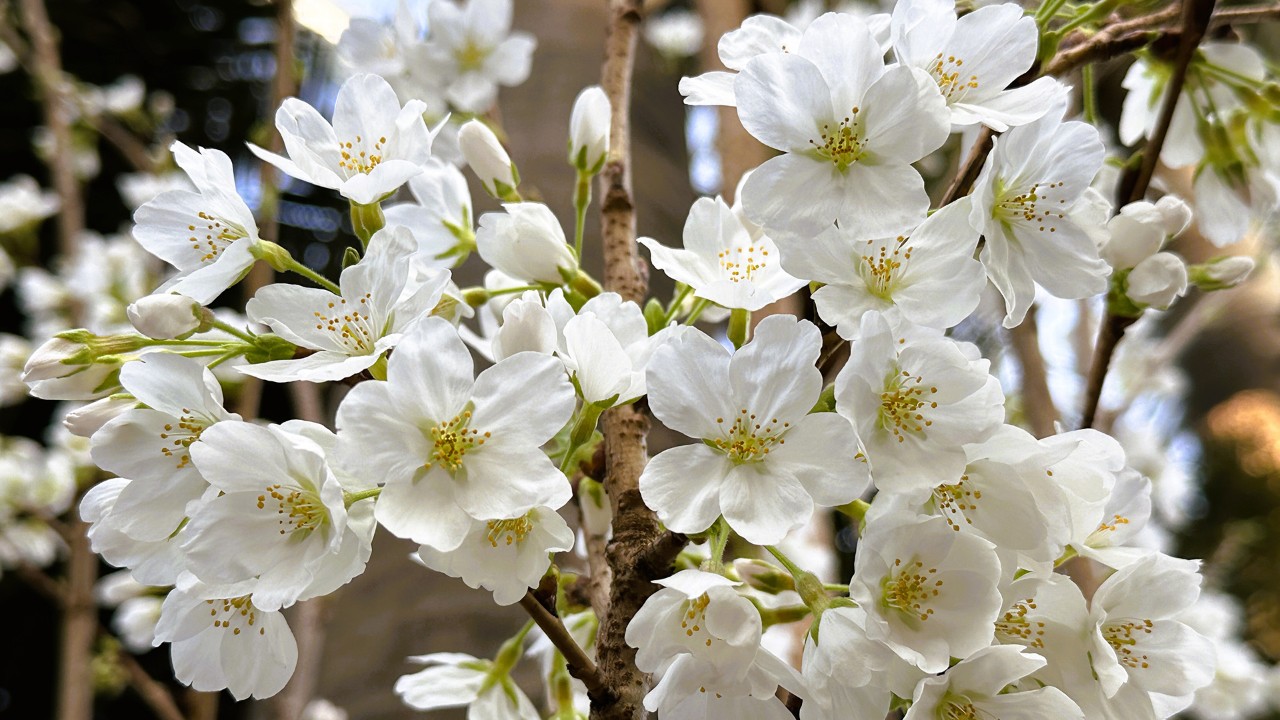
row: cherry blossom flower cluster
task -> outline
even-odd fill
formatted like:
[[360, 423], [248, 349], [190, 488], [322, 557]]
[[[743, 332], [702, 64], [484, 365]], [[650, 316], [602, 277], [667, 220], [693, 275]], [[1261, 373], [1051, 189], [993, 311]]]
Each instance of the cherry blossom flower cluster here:
[[[25, 446], [0, 452], [0, 568], [12, 557], [52, 559], [58, 539], [21, 520], [66, 509], [86, 454], [102, 475], [78, 502], [95, 552], [124, 571], [101, 584], [103, 602], [120, 605], [114, 627], [132, 649], [169, 643], [177, 679], [195, 688], [263, 699], [280, 691], [294, 672], [299, 648], [282, 610], [335, 591], [364, 572], [377, 528], [417, 544], [416, 562], [490, 594], [497, 605], [553, 605], [563, 637], [538, 634], [531, 620], [490, 658], [443, 652], [411, 658], [424, 668], [397, 680], [394, 691], [416, 710], [468, 705], [472, 718], [542, 718], [511, 672], [526, 655], [539, 659], [553, 718], [580, 718], [590, 704], [577, 655], [591, 658], [602, 623], [574, 588], [585, 583], [576, 549], [610, 533], [610, 504], [595, 457], [602, 415], [633, 403], [689, 442], [653, 454], [638, 479], [638, 498], [686, 548], [625, 627], [637, 668], [655, 679], [642, 704], [665, 719], [792, 718], [819, 720], [854, 717], [1151, 719], [1244, 699], [1229, 680], [1265, 672], [1237, 637], [1239, 609], [1203, 586], [1198, 562], [1168, 555], [1159, 535], [1177, 513], [1160, 447], [1086, 428], [1037, 437], [1014, 423], [1009, 390], [962, 329], [985, 323], [1019, 327], [1038, 298], [1103, 299], [1108, 313], [1131, 320], [1171, 306], [1192, 287], [1208, 292], [1238, 286], [1254, 265], [1245, 255], [1191, 265], [1164, 248], [1193, 223], [1217, 244], [1233, 243], [1277, 208], [1280, 136], [1245, 94], [1270, 81], [1262, 58], [1242, 43], [1209, 43], [1197, 54], [1162, 157], [1170, 167], [1197, 165], [1193, 204], [1167, 192], [1112, 208], [1103, 166], [1114, 153], [1094, 123], [1075, 118], [1070, 89], [1052, 76], [1032, 78], [1047, 21], [1007, 2], [959, 14], [953, 2], [900, 0], [889, 15], [822, 14], [802, 22], [758, 14], [718, 40], [723, 70], [681, 80], [687, 104], [733, 107], [747, 132], [777, 153], [743, 179], [733, 202], [706, 196], [691, 206], [681, 240], [636, 239], [676, 292], [641, 304], [604, 290], [582, 264], [591, 185], [609, 160], [611, 101], [601, 88], [585, 88], [572, 108], [566, 160], [577, 174], [569, 233], [549, 203], [523, 197], [518, 167], [484, 118], [448, 125], [446, 112], [477, 117], [528, 75], [534, 39], [511, 31], [511, 0], [434, 1], [424, 27], [404, 3], [392, 27], [356, 20], [339, 47], [356, 72], [340, 86], [331, 118], [293, 97], [274, 116], [284, 152], [250, 151], [291, 177], [347, 199], [357, 243], [336, 280], [314, 271], [262, 235], [225, 152], [172, 143], [181, 177], [138, 182], [132, 236], [100, 241], [87, 266], [19, 278], [44, 344], [24, 355], [22, 379], [35, 397], [79, 403], [66, 420], [82, 456], [68, 459]], [[297, 419], [267, 425], [228, 410], [222, 385], [244, 375], [272, 383], [343, 383], [333, 428]], [[801, 531], [836, 513], [856, 526], [853, 576], [828, 583], [785, 548]], [[979, 132], [995, 136], [968, 192], [933, 203], [919, 166], [958, 136], [965, 145]], [[1129, 73], [1121, 139], [1131, 143], [1153, 129], [1164, 77], [1159, 58], [1144, 55]], [[209, 308], [261, 261], [282, 275], [248, 299], [244, 317]], [[817, 322], [759, 311], [808, 288]], [[798, 663], [767, 643], [766, 630], [799, 626]], [[459, 288], [451, 272], [475, 254], [488, 269], [482, 286]], [[464, 168], [501, 209], [477, 216]], [[985, 293], [1004, 302], [994, 318], [980, 309]], [[848, 348], [842, 368], [830, 365], [832, 344]]]

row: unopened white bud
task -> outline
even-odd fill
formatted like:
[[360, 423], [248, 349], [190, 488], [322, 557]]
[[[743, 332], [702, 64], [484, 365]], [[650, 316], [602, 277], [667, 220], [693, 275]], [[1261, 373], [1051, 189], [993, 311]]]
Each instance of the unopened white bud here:
[[476, 236], [478, 253], [490, 266], [510, 276], [526, 281], [559, 285], [564, 282], [562, 271], [572, 274], [577, 272], [577, 261], [572, 250], [566, 241], [563, 229], [554, 214], [547, 206], [540, 203], [525, 202], [505, 204], [503, 213], [487, 213], [480, 218]]
[[1190, 271], [1191, 282], [1201, 289], [1207, 291], [1212, 291], [1232, 288], [1244, 282], [1251, 273], [1255, 265], [1254, 261], [1250, 258], [1245, 256], [1227, 256], [1214, 259], [1204, 264], [1191, 266]]
[[569, 162], [581, 172], [596, 174], [603, 165], [609, 149], [611, 114], [611, 104], [607, 96], [599, 86], [591, 86], [580, 92], [575, 101], [570, 120]]
[[1188, 282], [1187, 268], [1181, 258], [1170, 253], [1161, 252], [1155, 254], [1139, 263], [1128, 276], [1126, 294], [1136, 304], [1162, 310], [1168, 308], [1179, 297], [1185, 293]]
[[136, 407], [138, 403], [136, 399], [129, 395], [121, 394], [100, 399], [71, 411], [64, 418], [63, 425], [70, 433], [79, 437], [90, 437], [109, 421], [128, 409]]
[[127, 307], [126, 313], [133, 327], [144, 335], [154, 339], [175, 339], [187, 336], [199, 328], [201, 321], [201, 305], [194, 300], [179, 294], [155, 294], [143, 297]]
[[23, 380], [28, 383], [65, 377], [80, 371], [87, 365], [92, 363], [92, 355], [85, 344], [56, 335], [37, 348], [28, 358], [23, 370]]
[[584, 532], [589, 536], [600, 537], [607, 537], [610, 531], [612, 516], [611, 504], [602, 484], [598, 481], [589, 477], [583, 477], [579, 483], [578, 494], [582, 515], [582, 524]]
[[461, 151], [466, 161], [480, 180], [486, 192], [496, 198], [506, 200], [513, 199], [518, 181], [518, 173], [508, 154], [494, 133], [482, 121], [470, 120], [461, 127], [458, 134], [458, 140]]

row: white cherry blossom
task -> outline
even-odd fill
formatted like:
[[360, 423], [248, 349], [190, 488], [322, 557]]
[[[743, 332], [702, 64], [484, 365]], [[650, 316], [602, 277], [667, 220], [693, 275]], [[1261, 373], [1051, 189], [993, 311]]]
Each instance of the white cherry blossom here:
[[751, 226], [720, 198], [699, 198], [691, 208], [684, 227], [682, 249], [670, 249], [647, 237], [639, 237], [639, 242], [649, 249], [653, 264], [674, 280], [692, 286], [695, 296], [709, 300], [727, 308], [755, 311], [798, 290], [805, 283], [783, 270], [777, 244], [757, 228]]
[[901, 64], [925, 71], [934, 79], [949, 109], [953, 129], [981, 123], [997, 131], [1030, 122], [1041, 116], [1066, 89], [1053, 78], [1040, 78], [1023, 87], [1009, 88], [1010, 84], [1029, 69], [1035, 60], [1039, 35], [1035, 20], [1024, 14], [1023, 8], [1013, 3], [985, 6], [958, 18], [953, 3], [933, 0], [902, 0], [894, 6], [891, 29], [894, 53]]
[[250, 319], [270, 326], [274, 332], [298, 346], [316, 351], [306, 357], [239, 366], [242, 373], [276, 382], [303, 380], [317, 382], [339, 380], [373, 367], [418, 320], [430, 313], [439, 301], [450, 278], [449, 272], [419, 266], [413, 235], [406, 227], [387, 227], [374, 234], [361, 261], [343, 270], [340, 280], [341, 296], [323, 289], [278, 282], [260, 289], [245, 307]]
[[461, 171], [451, 164], [433, 158], [424, 164], [422, 173], [409, 179], [408, 186], [416, 202], [395, 204], [384, 209], [387, 226], [400, 225], [408, 228], [417, 242], [417, 249], [433, 266], [446, 267], [454, 265], [474, 243], [474, 217], [473, 206], [466, 180]]
[[116, 506], [122, 529], [137, 540], [161, 541], [173, 534], [186, 515], [186, 504], [201, 497], [209, 485], [192, 462], [191, 450], [206, 429], [218, 423], [239, 421], [241, 417], [224, 409], [221, 386], [209, 371], [194, 359], [162, 353], [150, 353], [120, 369], [121, 383], [144, 407], [127, 410], [105, 424], [91, 439], [93, 460], [99, 467], [134, 481], [121, 491]]
[[649, 404], [655, 416], [671, 429], [704, 442], [670, 449], [653, 458], [640, 476], [640, 494], [670, 530], [696, 533], [709, 527], [722, 513], [735, 531], [755, 544], [772, 544], [809, 519], [815, 507], [839, 506], [856, 498], [867, 488], [867, 467], [859, 455], [857, 439], [849, 422], [836, 413], [808, 414], [821, 392], [821, 377], [815, 365], [822, 344], [816, 326], [787, 316], [769, 316], [757, 326], [754, 339], [733, 355], [700, 331], [693, 328], [656, 351], [648, 371]]
[[559, 285], [566, 281], [561, 273], [575, 274], [579, 263], [571, 246], [567, 244], [563, 229], [552, 211], [545, 204], [530, 202], [504, 204], [504, 213], [487, 213], [481, 216], [476, 234], [477, 249], [482, 259], [496, 269], [512, 277], [531, 282]]
[[530, 74], [532, 54], [536, 46], [536, 39], [528, 33], [511, 31], [513, 0], [433, 0], [428, 6], [428, 37], [418, 50], [416, 60], [432, 75], [442, 79], [445, 99], [457, 110], [467, 113], [485, 113], [496, 100], [499, 86], [514, 86], [523, 83]]
[[[363, 562], [347, 544], [359, 542], [347, 532], [347, 516], [340, 484], [326, 463], [323, 449], [314, 442], [276, 426], [263, 427], [249, 423], [221, 423], [204, 431], [201, 442], [191, 450], [194, 463], [217, 493], [192, 510], [182, 547], [191, 573], [208, 584], [227, 584], [256, 579], [253, 604], [263, 610], [274, 611], [310, 596], [308, 590], [318, 577], [327, 588], [330, 575], [341, 575], [340, 585], [363, 570]], [[245, 464], [245, 456], [255, 459]]]
[[834, 223], [873, 236], [893, 235], [917, 224], [925, 215], [929, 204], [921, 176], [911, 165], [940, 146], [948, 135], [949, 115], [934, 82], [925, 73], [902, 66], [885, 69], [880, 48], [863, 22], [847, 15], [826, 14], [807, 28], [795, 53], [765, 53], [752, 58], [733, 82], [739, 116], [747, 131], [767, 146], [784, 152], [756, 169], [743, 186], [743, 205], [750, 220], [770, 230], [801, 235], [815, 235]]
[[271, 697], [280, 691], [292, 675], [297, 662], [297, 643], [281, 612], [264, 611], [254, 603], [252, 583], [222, 587], [205, 585], [186, 575], [165, 599], [155, 633], [155, 645], [170, 642], [175, 678], [199, 691], [216, 691], [227, 689], [237, 699]]
[[836, 409], [853, 423], [865, 448], [877, 488], [901, 490], [952, 483], [963, 474], [966, 462], [964, 444], [984, 441], [999, 429], [1003, 416], [1003, 395], [998, 381], [988, 373], [989, 361], [976, 358], [976, 351], [942, 335], [939, 331], [914, 327], [892, 328], [880, 312], [868, 312], [863, 316], [858, 341], [853, 344], [849, 361], [835, 380]]
[[387, 380], [361, 383], [348, 394], [337, 411], [339, 465], [355, 476], [384, 482], [374, 511], [378, 521], [392, 533], [445, 552], [459, 547], [471, 529], [473, 520], [516, 519], [538, 506], [561, 507], [570, 497], [570, 485], [540, 448], [570, 420], [575, 395], [559, 361], [537, 353], [519, 353], [474, 376], [472, 360], [455, 329], [443, 319], [427, 318], [406, 335], [389, 361]]
[[427, 567], [461, 579], [471, 588], [482, 587], [493, 592], [494, 601], [499, 605], [510, 605], [519, 601], [530, 587], [536, 587], [551, 563], [551, 554], [572, 549], [575, 535], [559, 514], [550, 508], [538, 507], [519, 517], [509, 519], [474, 521], [466, 536], [457, 548], [443, 552], [426, 545], [419, 547], [418, 556]]
[[423, 670], [397, 679], [394, 690], [408, 706], [418, 710], [429, 710], [468, 706], [468, 718], [489, 720], [539, 720], [540, 716], [532, 702], [511, 679], [506, 671], [496, 667], [493, 661], [483, 660], [461, 653], [433, 653], [428, 655], [409, 657], [412, 662], [428, 666]]
[[1080, 121], [1062, 122], [1065, 105], [1060, 105], [1035, 122], [1017, 127], [995, 140], [995, 146], [973, 187], [970, 223], [986, 237], [980, 258], [990, 279], [1006, 301], [1005, 327], [1020, 325], [1034, 298], [1036, 282], [1055, 297], [1077, 299], [1106, 292], [1108, 269], [1092, 239], [1069, 217], [1072, 209], [1097, 174], [1105, 153], [1096, 128]]
[[1106, 696], [1114, 696], [1123, 685], [1130, 684], [1144, 691], [1177, 696], [1188, 694], [1209, 683], [1213, 679], [1214, 659], [1212, 642], [1176, 618], [1182, 611], [1194, 604], [1199, 595], [1201, 579], [1198, 573], [1198, 562], [1156, 554], [1149, 559], [1121, 569], [1100, 585], [1091, 602], [1090, 617], [1092, 624], [1090, 655], [1094, 672]]
[[781, 246], [783, 266], [798, 277], [824, 284], [811, 296], [825, 322], [835, 325], [843, 338], [857, 339], [863, 314], [872, 310], [886, 312], [893, 309], [909, 322], [939, 329], [955, 326], [975, 310], [986, 281], [981, 264], [972, 258], [979, 235], [968, 224], [969, 202], [964, 198], [941, 209], [903, 235], [888, 237], [868, 237], [857, 229], [830, 227], [814, 238], [785, 242]]
[[973, 535], [955, 532], [943, 518], [885, 517], [867, 528], [855, 559], [855, 570], [850, 586], [850, 597], [866, 611], [866, 635], [890, 646], [899, 656], [930, 674], [946, 670], [952, 657], [964, 658], [991, 644], [1002, 603], [997, 587], [1002, 569], [993, 545]]
[[926, 678], [916, 688], [911, 706], [903, 720], [930, 720], [937, 718], [987, 717], [1008, 720], [1039, 718], [1053, 718], [1057, 720], [1084, 720], [1084, 714], [1076, 704], [1060, 690], [1050, 687], [1018, 692], [1004, 692], [1006, 688], [1048, 663], [1043, 657], [1023, 652], [1018, 646], [993, 646], [979, 650], [949, 669], [941, 676]]
[[259, 240], [258, 229], [251, 210], [237, 192], [231, 160], [221, 151], [201, 148], [198, 152], [176, 140], [170, 148], [178, 165], [186, 172], [196, 190], [170, 190], [159, 194], [135, 211], [133, 235], [146, 250], [178, 269], [179, 273], [162, 285], [159, 291], [180, 293], [206, 305], [246, 274], [255, 261], [252, 248]]
[[276, 127], [283, 139], [287, 157], [270, 152], [250, 143], [249, 148], [255, 155], [293, 177], [318, 186], [335, 190], [353, 203], [363, 205], [378, 203], [420, 172], [430, 156], [433, 137], [439, 130], [429, 131], [422, 117], [427, 108], [421, 100], [410, 100], [402, 106], [391, 86], [380, 75], [358, 74], [345, 81], [338, 92], [332, 124], [325, 120], [314, 107], [296, 98], [287, 98], [276, 113]]

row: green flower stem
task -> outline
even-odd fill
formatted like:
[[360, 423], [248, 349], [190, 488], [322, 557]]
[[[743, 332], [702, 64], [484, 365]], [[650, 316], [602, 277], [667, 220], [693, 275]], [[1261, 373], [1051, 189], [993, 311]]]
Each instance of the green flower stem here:
[[1088, 123], [1095, 125], [1099, 124], [1099, 118], [1096, 101], [1096, 90], [1094, 66], [1090, 63], [1081, 67], [1083, 116]]
[[572, 463], [577, 450], [589, 440], [604, 409], [598, 405], [584, 403], [583, 407], [576, 413], [573, 427], [570, 433], [570, 441], [559, 468], [567, 477], [571, 477]]
[[774, 546], [764, 546], [792, 576], [797, 590], [805, 604], [813, 611], [815, 615], [819, 615], [831, 605], [831, 599], [827, 596], [824, 584], [814, 574], [804, 570], [797, 565], [780, 550]]
[[704, 571], [722, 574], [724, 570], [723, 554], [732, 535], [732, 530], [728, 525], [726, 520], [721, 516], [712, 527], [709, 534], [708, 559], [704, 562], [702, 567]]
[[386, 223], [384, 215], [379, 203], [363, 205], [352, 202], [350, 206], [350, 213], [353, 229], [363, 246], [367, 248], [372, 236], [384, 227]]
[[284, 264], [285, 270], [300, 275], [309, 279], [320, 286], [336, 295], [341, 295], [341, 290], [339, 286], [320, 274], [312, 270], [292, 257], [290, 257]]
[[517, 634], [504, 642], [494, 659], [494, 672], [506, 675], [514, 668], [523, 654], [523, 644], [526, 637], [535, 625], [534, 619], [528, 620]]
[[663, 327], [669, 325], [678, 315], [685, 301], [693, 292], [692, 286], [684, 286], [679, 292], [672, 301], [663, 319]]
[[586, 213], [591, 201], [591, 182], [592, 174], [578, 169], [574, 196], [575, 218], [575, 241], [574, 245], [576, 256], [581, 260], [583, 249], [585, 221]]
[[247, 331], [238, 329], [228, 323], [215, 319], [210, 322], [211, 327], [216, 328], [233, 336], [247, 342], [254, 342], [255, 336], [251, 333]]
[[374, 498], [380, 495], [382, 488], [376, 487], [371, 489], [357, 492], [344, 492], [344, 504], [348, 509], [355, 503], [365, 499]]
[[697, 298], [694, 303], [687, 318], [685, 319], [684, 324], [691, 326], [695, 323], [705, 309], [711, 305], [710, 301], [701, 298]]
[[734, 308], [731, 312], [727, 332], [728, 338], [736, 349], [740, 349], [747, 341], [748, 332], [750, 321], [750, 311]]

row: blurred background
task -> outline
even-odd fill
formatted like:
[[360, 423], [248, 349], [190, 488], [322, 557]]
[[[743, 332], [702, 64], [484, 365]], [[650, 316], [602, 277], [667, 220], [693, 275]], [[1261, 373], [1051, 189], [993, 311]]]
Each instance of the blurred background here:
[[[294, 0], [283, 5], [263, 0], [48, 0], [44, 4], [60, 41], [61, 63], [75, 81], [80, 110], [72, 123], [73, 165], [84, 186], [85, 242], [104, 243], [119, 266], [62, 270], [63, 279], [107, 275], [111, 280], [61, 281], [48, 273], [58, 254], [56, 221], [33, 208], [50, 201], [49, 136], [37, 87], [24, 64], [28, 36], [20, 20], [25, 5], [0, 0], [0, 93], [5, 132], [0, 135], [0, 245], [13, 268], [0, 273], [0, 375], [0, 484], [31, 465], [2, 457], [27, 452], [19, 437], [84, 455], [84, 447], [49, 423], [66, 408], [25, 398], [11, 377], [25, 359], [21, 335], [36, 346], [82, 303], [116, 297], [115, 310], [152, 287], [157, 268], [127, 247], [131, 211], [172, 180], [171, 140], [226, 151], [235, 163], [239, 188], [252, 207], [266, 210], [278, 220], [278, 240], [311, 267], [336, 277], [346, 245], [354, 244], [345, 203], [335, 194], [263, 170], [243, 143], [271, 144], [274, 108], [281, 94], [298, 96], [329, 114], [337, 87], [350, 72], [336, 46], [353, 17], [392, 21], [396, 0]], [[1162, 543], [1180, 556], [1206, 559], [1207, 584], [1225, 597], [1223, 614], [1241, 626], [1233, 698], [1258, 697], [1205, 718], [1267, 717], [1266, 701], [1280, 692], [1272, 666], [1280, 657], [1280, 287], [1270, 257], [1276, 238], [1259, 235], [1243, 251], [1261, 262], [1251, 282], [1233, 292], [1193, 296], [1131, 332], [1104, 395], [1102, 421], [1117, 434], [1135, 465], [1154, 482]], [[411, 717], [391, 691], [395, 678], [413, 669], [405, 657], [444, 650], [486, 656], [525, 622], [521, 609], [494, 607], [487, 593], [407, 563], [412, 546], [380, 532], [368, 572], [294, 621], [315, 641], [306, 672], [314, 693], [357, 719]], [[679, 76], [717, 68], [714, 39], [755, 11], [782, 13], [799, 26], [827, 8], [820, 2], [703, 0], [652, 3], [636, 72], [633, 116], [635, 193], [640, 234], [677, 246], [685, 216], [698, 194], [731, 193], [743, 172], [768, 158], [768, 151], [744, 134], [733, 113], [684, 106], [676, 87]], [[531, 81], [502, 91], [498, 113], [527, 197], [545, 200], [571, 228], [573, 171], [563, 158], [570, 106], [581, 88], [598, 83], [606, 16], [600, 0], [516, 0], [514, 26], [537, 37]], [[53, 718], [60, 611], [13, 559], [24, 537], [0, 530], [0, 718]], [[1036, 320], [1050, 384], [1065, 427], [1075, 427], [1098, 306], [1046, 298]], [[167, 647], [138, 655], [141, 668], [170, 689], [190, 718], [285, 718], [272, 703], [237, 703], [188, 692], [171, 681]], [[104, 640], [94, 648], [95, 718], [150, 718], [113, 646]], [[956, 331], [983, 346], [1009, 388], [1022, 372], [991, 309]], [[229, 388], [234, 400], [275, 421], [295, 416], [298, 399], [282, 386]], [[827, 562], [831, 579], [848, 577], [854, 536], [830, 518], [830, 527], [804, 542], [838, 549]], [[1100, 111], [1114, 124], [1120, 112], [1124, 61], [1099, 67]], [[1191, 262], [1209, 259], [1215, 250], [1191, 231], [1173, 248]], [[955, 167], [958, 144], [923, 170], [937, 182]], [[459, 286], [480, 285], [482, 268], [474, 261], [454, 271]], [[1255, 40], [1274, 62], [1276, 30], [1261, 27]], [[49, 548], [47, 575], [57, 578], [65, 562], [55, 540]], [[498, 207], [472, 183], [476, 214]], [[670, 296], [665, 277], [653, 276], [654, 296]], [[411, 14], [425, 20], [424, 0], [405, 0]], [[1189, 178], [1165, 172], [1166, 188], [1189, 184]], [[815, 316], [801, 301], [776, 310]], [[588, 215], [587, 238], [599, 237], [595, 211]], [[650, 446], [655, 451], [673, 442], [659, 431]], [[234, 289], [219, 304], [243, 309]], [[586, 265], [598, 276], [599, 256], [588, 251]], [[103, 607], [99, 622], [111, 628], [114, 610]], [[535, 688], [532, 664], [524, 665], [529, 689]], [[336, 406], [336, 397], [324, 397], [320, 411]], [[283, 18], [287, 53], [278, 52]], [[0, 509], [0, 523], [21, 519]]]

